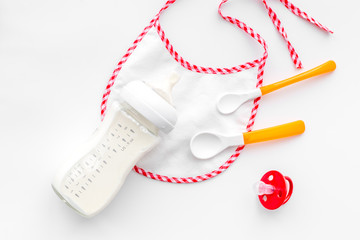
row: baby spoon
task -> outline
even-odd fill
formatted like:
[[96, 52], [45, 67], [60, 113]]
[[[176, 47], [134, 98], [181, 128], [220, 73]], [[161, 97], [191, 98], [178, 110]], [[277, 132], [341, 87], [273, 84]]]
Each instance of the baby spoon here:
[[246, 144], [261, 142], [302, 134], [305, 130], [305, 125], [303, 121], [300, 120], [260, 130], [249, 132], [245, 132], [241, 134], [232, 136], [225, 136], [217, 133], [207, 132], [202, 132], [197, 134], [192, 137], [190, 144], [190, 148], [192, 153], [196, 158], [203, 159], [208, 159], [218, 154], [227, 148], [231, 146], [242, 146]]
[[240, 93], [234, 92], [226, 92], [220, 96], [217, 102], [217, 107], [219, 111], [223, 114], [229, 114], [235, 111], [244, 103], [250, 100], [256, 99], [261, 96], [272, 92], [279, 89], [295, 83], [309, 78], [330, 72], [334, 71], [336, 67], [335, 61], [329, 61], [317, 67], [297, 75], [292, 77], [275, 83], [251, 90], [247, 92]]

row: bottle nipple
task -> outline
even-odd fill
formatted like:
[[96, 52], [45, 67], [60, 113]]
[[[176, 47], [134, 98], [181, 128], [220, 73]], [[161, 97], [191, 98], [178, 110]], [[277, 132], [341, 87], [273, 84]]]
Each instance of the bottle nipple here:
[[175, 72], [173, 73], [172, 73], [168, 79], [164, 80], [162, 79], [153, 81], [148, 83], [148, 84], [152, 89], [169, 103], [173, 105], [172, 96], [171, 92], [176, 83], [179, 81], [180, 76]]

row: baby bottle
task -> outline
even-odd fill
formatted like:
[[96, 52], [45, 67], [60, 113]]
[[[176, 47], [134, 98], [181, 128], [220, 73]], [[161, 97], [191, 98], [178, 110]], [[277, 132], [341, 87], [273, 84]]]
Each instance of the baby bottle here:
[[168, 133], [173, 129], [177, 119], [176, 111], [171, 102], [171, 89], [178, 80], [178, 75], [173, 75], [166, 81], [162, 81], [151, 86], [141, 81], [133, 81], [125, 85], [121, 90], [122, 101], [112, 103], [104, 119], [93, 135], [67, 162], [57, 173], [52, 184], [53, 189], [62, 200], [81, 215], [88, 217], [94, 216], [110, 203], [123, 184], [127, 176], [138, 160], [156, 146], [160, 142], [159, 132]]

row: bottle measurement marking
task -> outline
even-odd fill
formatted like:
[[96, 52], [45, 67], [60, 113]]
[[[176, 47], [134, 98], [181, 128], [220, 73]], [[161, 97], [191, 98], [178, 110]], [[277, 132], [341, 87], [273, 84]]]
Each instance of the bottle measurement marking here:
[[[130, 144], [134, 142], [134, 136], [136, 133], [134, 129], [124, 126], [117, 122], [117, 126], [107, 133], [97, 147], [85, 157], [81, 164], [77, 164], [72, 170], [67, 181], [68, 181], [65, 185], [65, 187], [70, 193], [75, 195], [79, 199], [84, 192], [89, 190], [89, 188], [94, 182], [97, 176], [101, 176], [102, 172], [107, 165], [111, 166], [111, 159], [118, 160], [120, 152], [124, 152]], [[88, 173], [87, 175], [84, 173]]]

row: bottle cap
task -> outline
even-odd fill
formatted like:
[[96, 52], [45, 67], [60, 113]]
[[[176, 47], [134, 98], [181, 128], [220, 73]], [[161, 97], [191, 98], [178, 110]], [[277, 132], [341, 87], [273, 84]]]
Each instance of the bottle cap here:
[[169, 133], [174, 127], [176, 123], [177, 119], [177, 114], [175, 109], [170, 102], [171, 100], [171, 90], [172, 86], [176, 83], [173, 77], [169, 79], [170, 85], [164, 85], [168, 87], [164, 89], [156, 88], [155, 90], [145, 83], [141, 81], [133, 81], [124, 86], [121, 93], [123, 99], [137, 111], [151, 122], [160, 130], [165, 133]]

